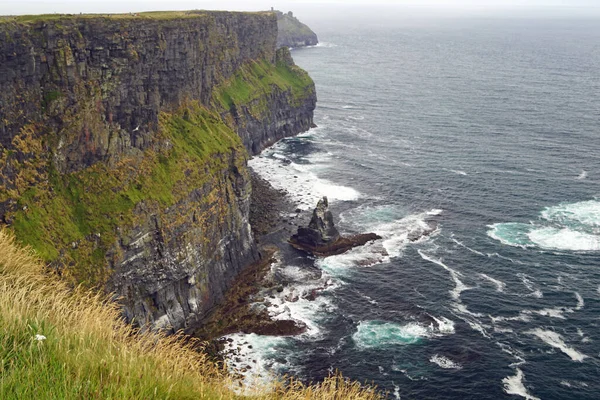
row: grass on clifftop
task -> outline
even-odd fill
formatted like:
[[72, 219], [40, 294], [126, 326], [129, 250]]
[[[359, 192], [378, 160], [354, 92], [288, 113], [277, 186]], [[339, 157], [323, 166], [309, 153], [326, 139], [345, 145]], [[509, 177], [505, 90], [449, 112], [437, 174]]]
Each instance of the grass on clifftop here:
[[[218, 87], [213, 96], [219, 106], [226, 110], [230, 110], [234, 106], [248, 106], [250, 111], [261, 115], [265, 114], [267, 105], [264, 101], [260, 104], [259, 99], [265, 100], [265, 93], [273, 93], [272, 86], [276, 86], [282, 91], [289, 91], [292, 96], [292, 101], [300, 104], [304, 99], [313, 94], [314, 84], [308, 73], [295, 65], [279, 60], [274, 66], [266, 60], [250, 62], [239, 68], [235, 75]], [[279, 51], [288, 51], [284, 49]]]
[[[189, 10], [191, 11], [156, 11], [133, 13], [113, 13], [91, 14], [48, 14], [8, 16], [0, 16], [0, 23], [7, 22], [26, 23], [34, 23], [42, 21], [46, 22], [48, 21], [70, 19], [96, 19], [100, 18], [121, 19], [152, 19], [157, 20], [174, 19], [195, 18], [217, 13], [224, 13], [222, 11]], [[268, 12], [243, 12], [249, 14], [259, 14], [268, 15]]]
[[[237, 384], [220, 368], [177, 336], [167, 337], [154, 333], [139, 333], [119, 319], [120, 313], [116, 305], [106, 301], [101, 296], [80, 288], [73, 290], [56, 277], [47, 274], [42, 263], [29, 250], [19, 247], [8, 232], [0, 229], [0, 378], [0, 399], [233, 399], [242, 398], [229, 390]], [[342, 399], [355, 400], [380, 398], [374, 391], [336, 376], [317, 386], [306, 386], [297, 382], [287, 386], [278, 384], [268, 390], [260, 388], [254, 396], [243, 398], [304, 400], [315, 399]]]

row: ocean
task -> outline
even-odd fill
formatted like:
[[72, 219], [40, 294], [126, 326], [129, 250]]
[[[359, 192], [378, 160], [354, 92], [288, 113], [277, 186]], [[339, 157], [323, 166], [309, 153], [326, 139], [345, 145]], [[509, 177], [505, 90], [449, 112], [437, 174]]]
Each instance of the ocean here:
[[[232, 335], [233, 345], [243, 348], [240, 364], [253, 362], [252, 379], [270, 373], [299, 375], [302, 379], [316, 381], [337, 370], [352, 379], [375, 384], [393, 399], [495, 399], [520, 397], [530, 399], [600, 399], [600, 54], [600, 24], [594, 19], [450, 18], [392, 24], [348, 24], [316, 26], [321, 45], [292, 51], [295, 61], [315, 79], [319, 102], [314, 118], [318, 128], [281, 142], [250, 161], [251, 167], [278, 189], [285, 189], [298, 208], [311, 211], [320, 196], [327, 195], [341, 233], [377, 232], [384, 239], [341, 255], [316, 260], [299, 254], [283, 258], [272, 269], [292, 282], [269, 308], [274, 318], [295, 318], [308, 324], [307, 332], [297, 337], [262, 337], [255, 335]], [[314, 301], [301, 296], [317, 287], [321, 294]], [[432, 235], [413, 240], [430, 226], [437, 227]]]

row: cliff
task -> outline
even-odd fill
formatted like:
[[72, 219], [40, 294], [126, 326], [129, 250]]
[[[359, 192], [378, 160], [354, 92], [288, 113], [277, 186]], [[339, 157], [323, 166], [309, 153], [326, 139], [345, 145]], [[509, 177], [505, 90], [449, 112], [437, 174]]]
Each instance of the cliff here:
[[280, 138], [310, 128], [316, 100], [313, 81], [292, 62], [286, 49], [276, 52], [277, 23], [273, 13], [197, 12], [100, 16], [41, 16], [0, 19], [0, 217], [23, 244], [31, 245], [48, 264], [71, 282], [106, 288], [119, 296], [127, 318], [141, 325], [178, 329], [202, 317], [220, 300], [233, 279], [245, 266], [259, 259], [248, 221], [251, 186], [247, 165], [247, 151], [254, 153]]
[[318, 45], [318, 36], [306, 25], [301, 22], [295, 17], [291, 11], [287, 13], [283, 13], [279, 11], [275, 11], [277, 16], [278, 31], [277, 44], [278, 48], [284, 47], [293, 48]]

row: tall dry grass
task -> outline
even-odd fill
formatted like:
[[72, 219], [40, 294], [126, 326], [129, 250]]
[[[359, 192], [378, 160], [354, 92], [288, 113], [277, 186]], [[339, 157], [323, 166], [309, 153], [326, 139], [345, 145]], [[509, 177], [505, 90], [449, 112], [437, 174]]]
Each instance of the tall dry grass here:
[[[0, 399], [234, 399], [242, 397], [229, 389], [238, 386], [223, 368], [209, 361], [203, 353], [193, 350], [196, 344], [179, 336], [166, 336], [152, 332], [139, 333], [121, 320], [118, 307], [103, 296], [80, 288], [72, 289], [55, 277], [45, 272], [43, 265], [31, 250], [21, 248], [6, 229], [0, 232]], [[280, 383], [258, 391], [252, 398], [301, 400], [318, 399], [361, 400], [381, 398], [374, 389], [362, 386], [336, 375], [317, 385], [308, 385], [292, 380], [286, 384]]]

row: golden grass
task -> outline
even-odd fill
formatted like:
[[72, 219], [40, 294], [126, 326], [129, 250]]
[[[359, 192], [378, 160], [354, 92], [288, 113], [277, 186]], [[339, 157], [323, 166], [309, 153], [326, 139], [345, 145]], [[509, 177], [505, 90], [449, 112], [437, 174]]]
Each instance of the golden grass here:
[[[140, 333], [121, 320], [119, 308], [103, 296], [80, 288], [72, 289], [58, 278], [46, 272], [43, 265], [31, 250], [21, 248], [6, 230], [0, 231], [0, 399], [233, 399], [242, 398], [229, 389], [237, 385], [221, 366], [209, 361], [204, 354], [193, 349], [197, 344], [177, 335], [168, 337], [154, 332]], [[336, 375], [317, 385], [307, 385], [295, 380], [275, 384], [270, 388], [259, 389], [253, 398], [266, 400], [275, 399], [303, 400], [316, 399], [377, 399], [381, 397], [373, 388], [365, 387]], [[38, 342], [35, 335], [42, 335], [47, 338]]]

